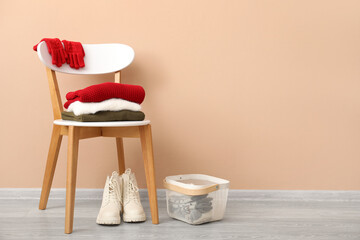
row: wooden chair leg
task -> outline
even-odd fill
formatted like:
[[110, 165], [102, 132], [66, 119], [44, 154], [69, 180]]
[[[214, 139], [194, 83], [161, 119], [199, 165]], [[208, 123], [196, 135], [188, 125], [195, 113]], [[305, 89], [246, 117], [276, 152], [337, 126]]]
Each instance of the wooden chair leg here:
[[74, 208], [75, 204], [76, 177], [77, 171], [78, 150], [79, 144], [79, 127], [69, 126], [68, 137], [68, 145], [67, 168], [66, 192], [66, 198], [65, 221], [65, 233], [72, 233], [73, 229]]
[[152, 140], [151, 125], [147, 125], [143, 126], [139, 127], [143, 155], [144, 165], [146, 177], [148, 192], [151, 212], [152, 220], [153, 225], [159, 223], [158, 211], [157, 196], [155, 180], [155, 173], [154, 164], [153, 149]]
[[118, 162], [119, 174], [121, 174], [125, 172], [125, 158], [124, 154], [123, 139], [121, 138], [116, 138], [117, 154], [118, 158]]
[[46, 208], [51, 188], [55, 170], [62, 139], [62, 135], [60, 135], [60, 131], [61, 127], [57, 125], [53, 125], [52, 135], [48, 154], [47, 158], [46, 167], [44, 175], [42, 188], [39, 205], [39, 209], [43, 210]]

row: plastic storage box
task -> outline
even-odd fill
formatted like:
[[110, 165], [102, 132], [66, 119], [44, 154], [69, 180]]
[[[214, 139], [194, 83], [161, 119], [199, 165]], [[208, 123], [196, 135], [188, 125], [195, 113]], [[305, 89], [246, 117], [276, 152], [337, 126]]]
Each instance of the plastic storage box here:
[[225, 212], [229, 186], [229, 182], [230, 181], [210, 176], [201, 174], [188, 174], [184, 175], [169, 176], [164, 179], [164, 186], [166, 190], [167, 210], [170, 217], [183, 221], [190, 224], [200, 224], [213, 221], [221, 220], [223, 217]]

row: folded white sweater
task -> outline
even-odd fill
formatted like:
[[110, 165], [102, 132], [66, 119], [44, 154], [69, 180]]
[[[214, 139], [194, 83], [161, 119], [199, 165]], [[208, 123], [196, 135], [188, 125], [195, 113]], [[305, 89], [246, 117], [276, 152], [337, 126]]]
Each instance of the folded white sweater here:
[[141, 107], [140, 104], [117, 98], [113, 98], [100, 102], [84, 102], [76, 101], [70, 104], [66, 111], [71, 112], [72, 112], [77, 116], [83, 114], [95, 114], [96, 112], [103, 111], [118, 111], [122, 110], [141, 111]]

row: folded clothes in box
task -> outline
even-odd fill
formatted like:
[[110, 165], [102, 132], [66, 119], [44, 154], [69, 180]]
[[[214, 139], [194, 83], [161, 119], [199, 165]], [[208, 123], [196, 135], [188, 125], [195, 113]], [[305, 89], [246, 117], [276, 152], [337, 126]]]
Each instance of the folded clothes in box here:
[[164, 186], [166, 190], [167, 209], [170, 217], [183, 221], [190, 224], [200, 224], [208, 222], [215, 221], [222, 219], [224, 215], [226, 206], [229, 184], [230, 181], [202, 174], [186, 174], [184, 175], [169, 176], [164, 179]]

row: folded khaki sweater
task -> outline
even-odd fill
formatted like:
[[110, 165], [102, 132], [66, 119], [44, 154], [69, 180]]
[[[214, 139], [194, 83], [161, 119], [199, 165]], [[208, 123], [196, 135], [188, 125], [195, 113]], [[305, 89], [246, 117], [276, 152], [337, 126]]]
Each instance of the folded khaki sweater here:
[[123, 110], [119, 111], [101, 111], [94, 114], [84, 114], [76, 116], [73, 112], [62, 112], [62, 118], [63, 120], [67, 120], [85, 122], [96, 122], [117, 121], [140, 121], [144, 120], [145, 116], [144, 112], [138, 111]]

